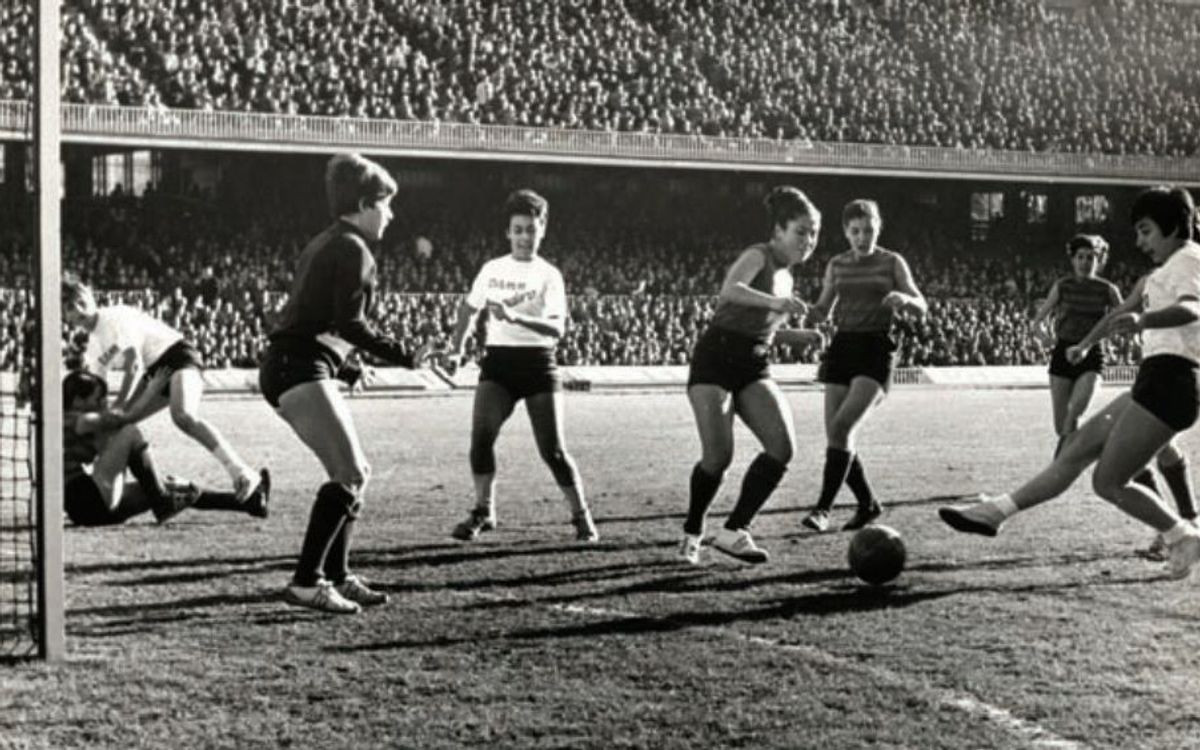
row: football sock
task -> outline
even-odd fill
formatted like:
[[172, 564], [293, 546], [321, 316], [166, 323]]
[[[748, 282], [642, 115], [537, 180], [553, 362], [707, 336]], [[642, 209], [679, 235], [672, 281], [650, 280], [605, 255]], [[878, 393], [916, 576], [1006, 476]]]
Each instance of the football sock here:
[[824, 467], [821, 491], [817, 503], [817, 509], [827, 511], [832, 507], [836, 496], [847, 476], [852, 454], [839, 448], [828, 447], [826, 453], [826, 459]]
[[703, 533], [705, 517], [714, 499], [723, 479], [723, 475], [709, 475], [698, 462], [693, 469], [690, 480], [689, 508], [684, 526], [684, 532], [695, 536]]
[[167, 490], [156, 470], [148, 443], [142, 442], [131, 450], [127, 466], [152, 503], [158, 504], [166, 501]]
[[990, 500], [990, 505], [1005, 519], [1015, 515], [1020, 510], [1008, 493], [995, 497]]
[[196, 509], [205, 510], [236, 511], [245, 511], [248, 507], [247, 503], [238, 499], [235, 493], [227, 492], [203, 491], [192, 507]]
[[725, 524], [725, 529], [736, 530], [748, 528], [754, 518], [780, 482], [787, 469], [785, 464], [766, 453], [760, 453], [747, 469], [743, 482], [739, 498]]
[[320, 578], [328, 552], [338, 534], [356, 499], [353, 493], [341, 484], [330, 482], [321, 486], [313, 505], [294, 577], [295, 584], [301, 586], [313, 586]]
[[855, 455], [849, 467], [846, 477], [845, 482], [855, 495], [859, 508], [870, 508], [875, 502], [873, 492], [868, 482], [859, 456]]
[[341, 583], [349, 574], [349, 557], [350, 541], [356, 521], [355, 517], [347, 517], [343, 523], [339, 532], [334, 538], [327, 554], [324, 569], [326, 578], [335, 583]]
[[1171, 492], [1176, 503], [1181, 517], [1188, 520], [1197, 518], [1197, 508], [1187, 460], [1185, 456], [1181, 461], [1173, 465], [1167, 465], [1159, 464], [1159, 469]]

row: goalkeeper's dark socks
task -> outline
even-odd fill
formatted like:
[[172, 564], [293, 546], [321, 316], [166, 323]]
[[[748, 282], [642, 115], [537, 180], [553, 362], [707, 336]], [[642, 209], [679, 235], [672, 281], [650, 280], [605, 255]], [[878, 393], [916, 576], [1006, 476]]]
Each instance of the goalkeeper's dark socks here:
[[694, 467], [690, 478], [689, 507], [684, 526], [685, 533], [695, 536], [701, 535], [704, 529], [705, 517], [714, 499], [723, 479], [723, 475], [710, 475], [702, 467], [698, 462]]

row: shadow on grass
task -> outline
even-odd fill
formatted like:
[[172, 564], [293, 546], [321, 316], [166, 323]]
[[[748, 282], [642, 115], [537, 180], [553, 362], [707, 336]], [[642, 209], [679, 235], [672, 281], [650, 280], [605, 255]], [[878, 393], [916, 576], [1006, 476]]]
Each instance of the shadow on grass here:
[[[799, 597], [770, 601], [768, 606], [736, 611], [694, 611], [673, 613], [659, 616], [645, 615], [612, 616], [611, 610], [596, 610], [596, 614], [605, 616], [603, 620], [562, 627], [523, 629], [493, 636], [439, 637], [426, 640], [397, 640], [373, 643], [327, 647], [326, 651], [343, 653], [370, 652], [415, 648], [451, 646], [490, 640], [506, 640], [513, 641], [582, 638], [611, 635], [637, 636], [676, 632], [696, 628], [722, 627], [744, 622], [789, 619], [799, 615], [823, 615], [843, 612], [898, 608], [951, 595], [953, 591], [909, 591], [886, 587], [863, 587], [847, 586], [840, 590], [815, 593]], [[589, 614], [584, 607], [576, 613]], [[534, 605], [544, 605], [541, 600]]]
[[[678, 512], [616, 515], [597, 515], [594, 520], [598, 526], [614, 523], [634, 523], [650, 521], [682, 520], [686, 518], [686, 508], [681, 508]], [[964, 502], [972, 498], [976, 494], [945, 494], [932, 496], [922, 496], [884, 501], [886, 507], [905, 507]], [[781, 515], [792, 513], [806, 513], [814, 508], [816, 504], [808, 504], [776, 505], [765, 508], [759, 512], [759, 516]], [[710, 522], [725, 518], [727, 513], [713, 513], [708, 516]], [[533, 526], [561, 525], [561, 522], [546, 521], [529, 524]], [[854, 508], [849, 504], [846, 508], [848, 513]]]

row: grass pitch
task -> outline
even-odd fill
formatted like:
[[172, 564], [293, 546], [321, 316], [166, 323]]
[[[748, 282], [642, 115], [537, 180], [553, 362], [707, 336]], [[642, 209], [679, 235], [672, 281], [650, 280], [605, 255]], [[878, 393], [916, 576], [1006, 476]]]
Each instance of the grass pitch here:
[[[392, 604], [343, 619], [290, 608], [280, 601], [321, 474], [317, 463], [261, 400], [212, 400], [204, 410], [250, 461], [273, 468], [275, 491], [270, 519], [190, 511], [163, 528], [142, 519], [112, 530], [67, 529], [69, 659], [64, 665], [0, 665], [0, 748], [253, 747], [599, 747], [1194, 748], [1200, 735], [1200, 587], [1164, 580], [1161, 566], [1137, 557], [1152, 535], [1090, 494], [1086, 478], [1058, 500], [1015, 520], [994, 540], [956, 535], [934, 513], [947, 495], [1012, 488], [1044, 463], [1054, 444], [1046, 391], [898, 388], [865, 428], [860, 447], [870, 477], [909, 549], [909, 567], [892, 587], [862, 587], [846, 569], [847, 534], [802, 534], [799, 519], [816, 497], [824, 447], [820, 391], [791, 392], [800, 447], [789, 472], [754, 529], [774, 559], [766, 566], [744, 566], [707, 549], [699, 569], [673, 561], [698, 443], [684, 394], [568, 394], [567, 437], [586, 481], [603, 541], [590, 547], [573, 543], [566, 509], [536, 451], [521, 408], [498, 444], [500, 528], [469, 545], [450, 540], [449, 531], [472, 503], [466, 456], [471, 398], [356, 399], [352, 406], [375, 472], [353, 562], [360, 573], [393, 594]], [[161, 469], [224, 486], [221, 468], [159, 415], [148, 425]], [[709, 527], [728, 511], [756, 444], [739, 426], [737, 455]], [[839, 525], [853, 503], [844, 489], [833, 521]], [[1197, 440], [1189, 434], [1182, 443], [1198, 467]]]

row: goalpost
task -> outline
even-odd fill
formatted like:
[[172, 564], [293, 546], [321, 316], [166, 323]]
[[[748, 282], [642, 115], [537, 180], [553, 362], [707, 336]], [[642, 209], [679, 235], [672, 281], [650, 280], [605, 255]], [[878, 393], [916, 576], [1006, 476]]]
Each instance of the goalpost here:
[[0, 660], [33, 656], [55, 661], [65, 658], [62, 529], [63, 458], [62, 451], [60, 259], [60, 205], [62, 196], [60, 74], [60, 9], [58, 0], [37, 0], [35, 11], [35, 89], [33, 141], [36, 198], [32, 288], [13, 290], [10, 311], [18, 316], [31, 296], [34, 314], [22, 331], [16, 372], [0, 373]]

